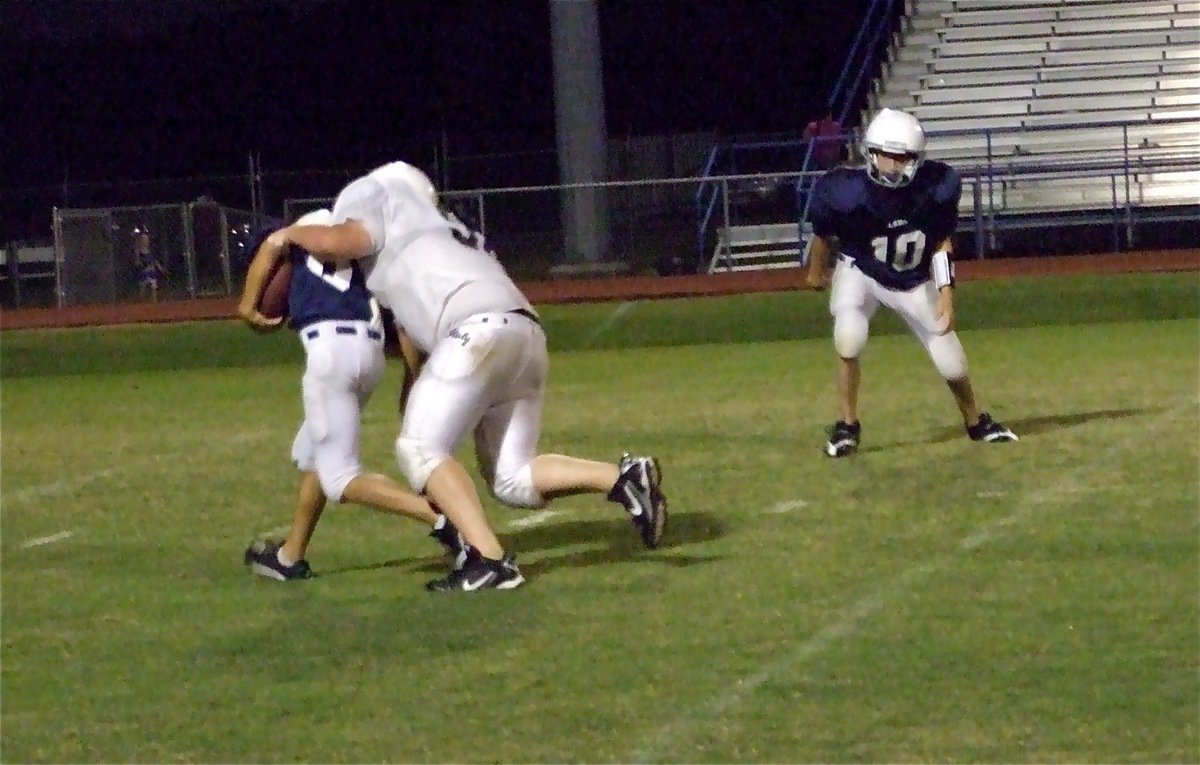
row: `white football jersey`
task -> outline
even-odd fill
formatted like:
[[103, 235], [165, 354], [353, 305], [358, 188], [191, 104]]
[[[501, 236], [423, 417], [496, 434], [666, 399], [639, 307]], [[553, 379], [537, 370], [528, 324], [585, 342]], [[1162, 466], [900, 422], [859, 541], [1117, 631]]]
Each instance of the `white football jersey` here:
[[398, 322], [421, 350], [427, 352], [467, 317], [482, 313], [532, 308], [492, 253], [483, 248], [482, 237], [451, 215], [445, 214], [427, 199], [415, 193], [405, 181], [377, 171], [353, 181], [340, 192], [333, 208], [333, 224], [355, 219], [367, 229], [375, 252], [362, 261], [367, 277], [367, 285], [381, 303], [392, 310]]

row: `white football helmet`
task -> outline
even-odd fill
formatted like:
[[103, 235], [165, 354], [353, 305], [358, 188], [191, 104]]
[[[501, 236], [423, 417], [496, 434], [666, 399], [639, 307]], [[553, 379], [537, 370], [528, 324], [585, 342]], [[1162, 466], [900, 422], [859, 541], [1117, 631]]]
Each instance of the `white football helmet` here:
[[[911, 182], [924, 159], [926, 142], [925, 134], [918, 120], [907, 112], [885, 108], [872, 119], [867, 128], [863, 141], [868, 173], [872, 180], [881, 185], [891, 188], [901, 187]], [[876, 152], [898, 155], [906, 155], [909, 159], [899, 172], [886, 173], [878, 167]]]
[[332, 214], [330, 210], [326, 209], [316, 209], [304, 214], [295, 221], [294, 225], [331, 225], [332, 221]]
[[395, 161], [382, 166], [371, 172], [371, 176], [384, 180], [399, 180], [406, 184], [419, 197], [427, 200], [436, 207], [437, 203], [437, 190], [427, 175], [415, 166], [402, 161]]

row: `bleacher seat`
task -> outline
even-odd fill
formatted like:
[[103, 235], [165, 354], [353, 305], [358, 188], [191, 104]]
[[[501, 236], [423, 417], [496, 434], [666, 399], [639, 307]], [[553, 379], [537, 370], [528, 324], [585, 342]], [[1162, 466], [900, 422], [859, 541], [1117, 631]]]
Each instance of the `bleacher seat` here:
[[[1083, 162], [1158, 163], [1192, 160], [1199, 167], [1200, 163], [1200, 31], [1200, 0], [907, 0], [911, 11], [885, 73], [877, 84], [870, 111], [885, 106], [905, 109], [919, 117], [933, 136], [929, 154], [967, 165], [998, 167], [1051, 167]], [[1043, 177], [1027, 178], [1007, 189], [1004, 203], [1013, 209], [1034, 209], [1059, 202], [1071, 208], [1097, 203], [1097, 194], [1109, 194], [1102, 202], [1111, 205], [1111, 189], [1085, 191], [1096, 180], [1066, 181], [1048, 171]], [[1198, 187], [1194, 176], [1173, 172], [1138, 175], [1130, 192], [1140, 199], [1196, 204]]]

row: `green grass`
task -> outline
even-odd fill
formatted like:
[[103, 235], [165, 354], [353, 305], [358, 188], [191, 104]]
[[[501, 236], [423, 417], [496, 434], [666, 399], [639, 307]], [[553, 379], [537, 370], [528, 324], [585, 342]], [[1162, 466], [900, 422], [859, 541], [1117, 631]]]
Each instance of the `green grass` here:
[[[287, 454], [299, 416], [300, 357], [293, 337], [259, 338], [230, 323], [1, 334], [3, 459], [0, 483], [2, 760], [91, 762], [734, 762], [1200, 762], [1200, 281], [1191, 274], [969, 283], [960, 288], [960, 326], [981, 403], [1023, 436], [1019, 445], [977, 446], [962, 435], [950, 397], [916, 342], [881, 314], [864, 359], [862, 454], [833, 463], [818, 449], [835, 410], [826, 297], [810, 293], [543, 308], [554, 349], [542, 447], [606, 459], [628, 448], [661, 456], [673, 513], [665, 547], [648, 553], [620, 513], [596, 496], [560, 501], [540, 525], [516, 525], [530, 514], [489, 505], [490, 516], [531, 581], [513, 593], [436, 597], [420, 589], [444, 564], [420, 527], [353, 507], [330, 508], [309, 552], [318, 579], [286, 586], [254, 579], [240, 567], [240, 553], [251, 536], [287, 524], [295, 479]], [[367, 410], [363, 453], [368, 466], [393, 472], [393, 378]], [[72, 536], [32, 547], [25, 544], [68, 530]]]

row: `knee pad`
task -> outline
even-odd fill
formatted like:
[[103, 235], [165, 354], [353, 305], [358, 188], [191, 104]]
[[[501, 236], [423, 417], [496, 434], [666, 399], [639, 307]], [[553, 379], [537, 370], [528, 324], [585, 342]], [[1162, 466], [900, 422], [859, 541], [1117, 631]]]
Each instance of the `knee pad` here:
[[545, 500], [533, 484], [531, 467], [527, 464], [516, 471], [511, 473], [497, 473], [491, 484], [493, 496], [503, 504], [514, 507], [537, 508], [544, 506]]
[[856, 311], [841, 311], [834, 315], [834, 343], [836, 352], [841, 358], [850, 359], [858, 358], [865, 347], [868, 337], [869, 325], [867, 317]]
[[961, 379], [967, 375], [967, 362], [964, 350], [955, 332], [951, 332], [944, 335], [932, 335], [926, 345], [927, 351], [939, 373], [945, 380], [950, 381]]
[[431, 447], [421, 440], [402, 436], [396, 440], [396, 452], [399, 468], [414, 491], [419, 492], [423, 491], [430, 475], [449, 456], [447, 452]]

